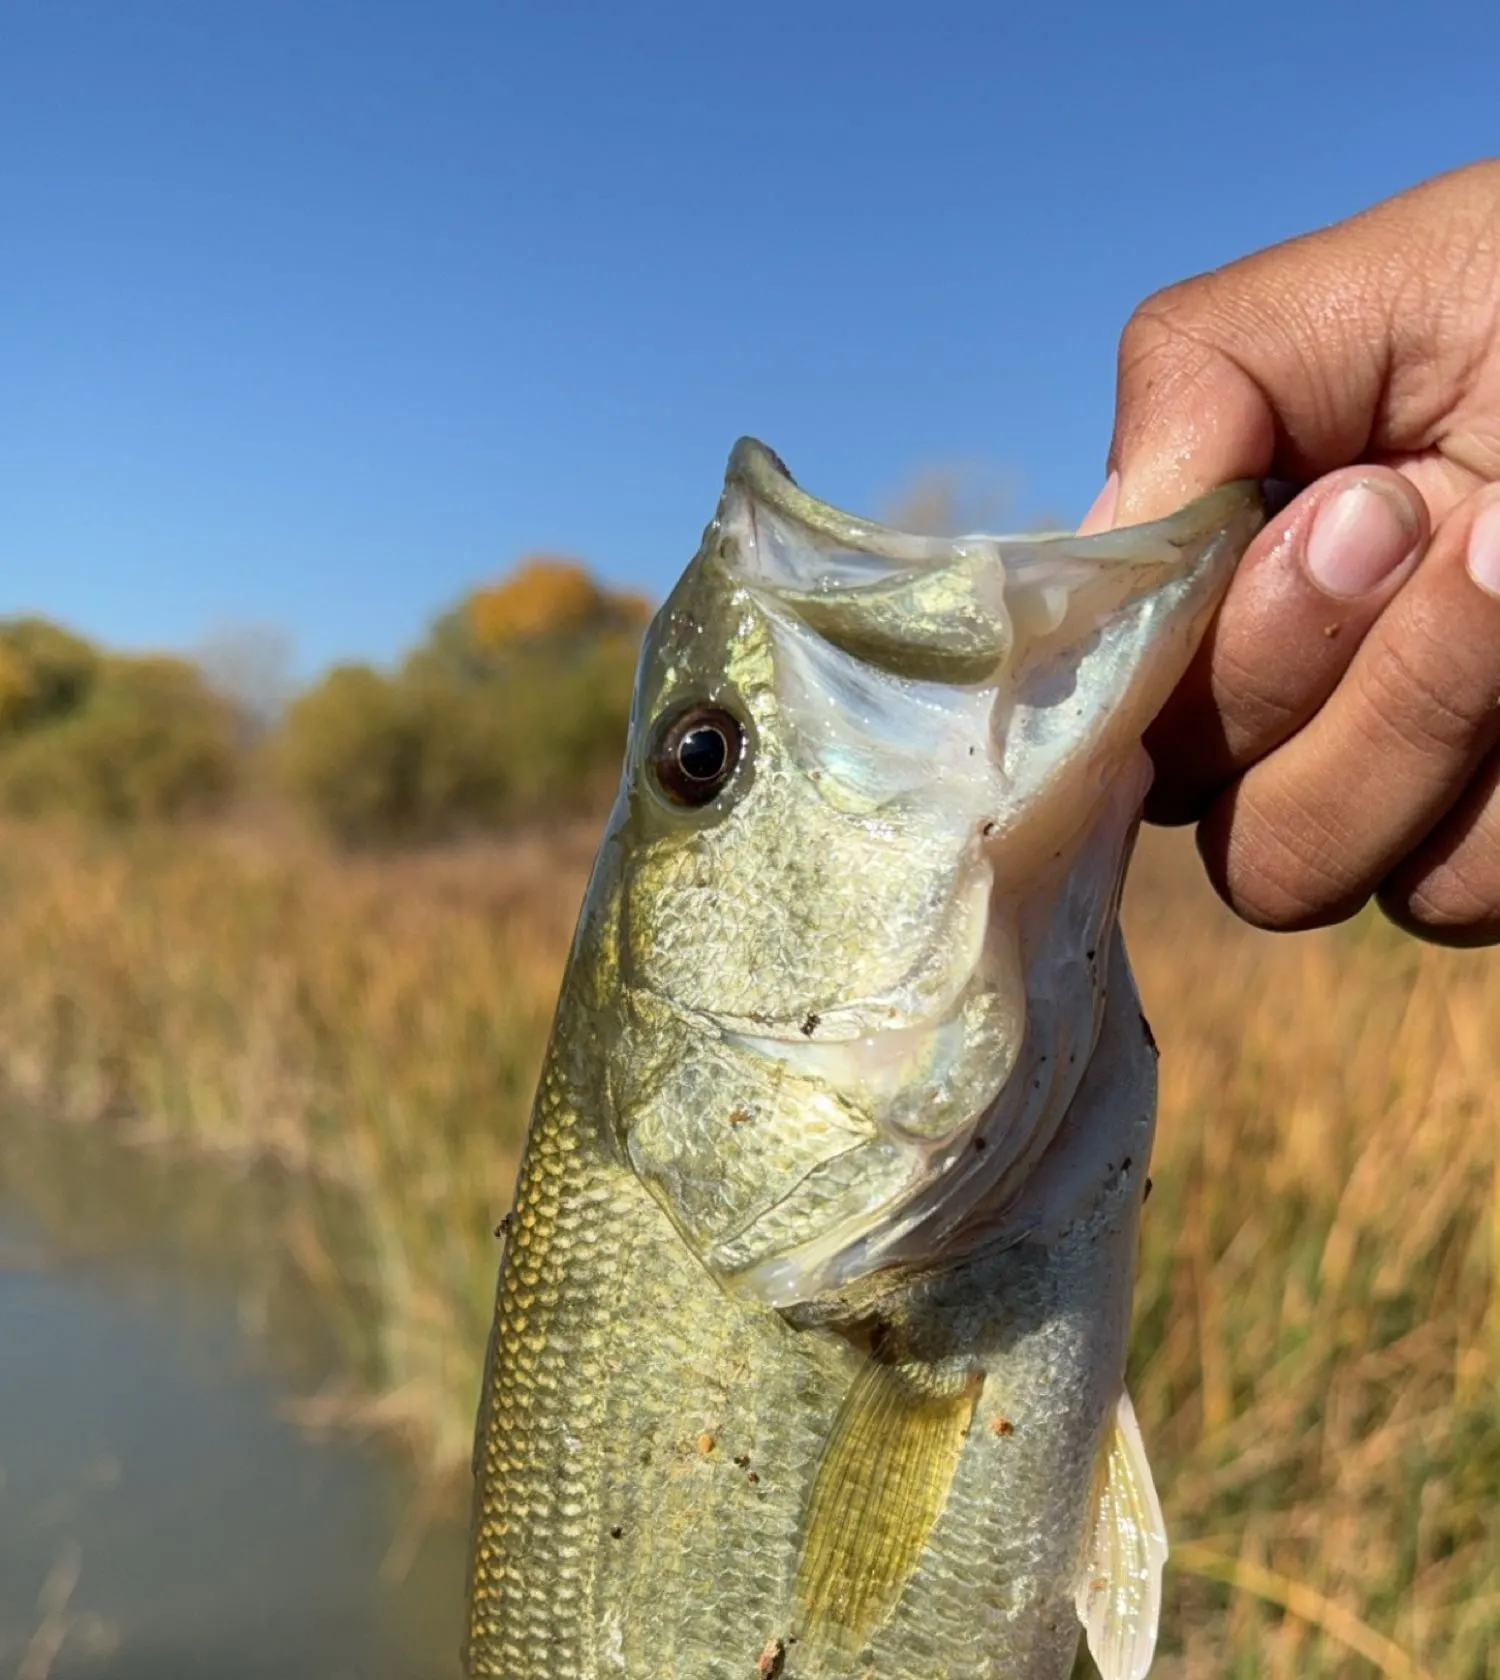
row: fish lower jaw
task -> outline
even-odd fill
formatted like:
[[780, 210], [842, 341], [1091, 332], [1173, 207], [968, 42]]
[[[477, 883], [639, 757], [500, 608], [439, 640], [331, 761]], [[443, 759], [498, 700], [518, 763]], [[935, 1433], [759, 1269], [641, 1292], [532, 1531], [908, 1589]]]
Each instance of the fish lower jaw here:
[[810, 1013], [796, 1037], [726, 1030], [725, 1041], [739, 1051], [781, 1065], [837, 1094], [842, 1103], [865, 1119], [871, 1133], [899, 1147], [912, 1147], [927, 1157], [964, 1144], [1013, 1070], [1021, 1035], [1017, 1009], [995, 993], [972, 986], [941, 1012], [844, 1037], [822, 1037], [825, 1018]]

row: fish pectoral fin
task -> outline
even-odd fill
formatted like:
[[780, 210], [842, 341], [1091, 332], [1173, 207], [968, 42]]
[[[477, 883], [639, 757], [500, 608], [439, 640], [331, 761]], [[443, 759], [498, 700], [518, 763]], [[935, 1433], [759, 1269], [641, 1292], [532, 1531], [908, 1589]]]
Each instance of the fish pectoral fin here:
[[1153, 1659], [1160, 1611], [1162, 1575], [1168, 1551], [1165, 1524], [1129, 1394], [1122, 1390], [1111, 1430], [1102, 1451], [1092, 1533], [1087, 1544], [1076, 1592], [1076, 1605], [1091, 1654], [1103, 1680], [1144, 1680]]
[[863, 1369], [845, 1398], [814, 1480], [805, 1516], [796, 1591], [796, 1628], [803, 1644], [852, 1656], [900, 1599], [945, 1503], [983, 1380], [981, 1372], [875, 1362]]

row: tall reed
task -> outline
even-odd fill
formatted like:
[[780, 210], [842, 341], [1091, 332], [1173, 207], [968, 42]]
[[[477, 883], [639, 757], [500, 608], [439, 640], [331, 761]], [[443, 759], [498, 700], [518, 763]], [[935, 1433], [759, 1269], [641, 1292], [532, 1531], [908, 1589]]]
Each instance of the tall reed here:
[[[1492, 1093], [1500, 1088], [1500, 967], [1488, 954], [1427, 951], [1368, 915], [1347, 928], [1279, 940], [1244, 929], [1214, 903], [1177, 835], [1144, 842], [1125, 908], [1131, 949], [1162, 1055], [1162, 1117], [1144, 1230], [1131, 1380], [1175, 1541], [1159, 1673], [1171, 1680], [1368, 1676], [1475, 1680], [1500, 1674], [1500, 1135]], [[512, 843], [426, 857], [352, 862], [292, 840], [197, 831], [114, 840], [13, 826], [0, 832], [0, 1077], [17, 1099], [153, 1146], [274, 1160], [352, 1191], [361, 1230], [353, 1263], [307, 1201], [293, 1228], [275, 1233], [319, 1285], [365, 1385], [360, 1414], [403, 1430], [434, 1474], [457, 1472], [466, 1458], [493, 1283], [495, 1222], [505, 1205], [594, 831], [587, 825]]]

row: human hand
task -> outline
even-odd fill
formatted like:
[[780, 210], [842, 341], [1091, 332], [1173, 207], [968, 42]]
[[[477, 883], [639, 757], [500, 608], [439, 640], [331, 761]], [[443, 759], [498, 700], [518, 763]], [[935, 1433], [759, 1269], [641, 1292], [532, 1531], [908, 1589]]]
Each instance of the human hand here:
[[1375, 894], [1388, 916], [1426, 939], [1457, 944], [1500, 942], [1500, 159], [1438, 178], [1346, 222], [1165, 290], [1140, 305], [1122, 335], [1111, 477], [1085, 528], [1157, 518], [1230, 478], [1273, 476], [1309, 486], [1269, 523], [1245, 557], [1201, 653], [1147, 739], [1158, 770], [1147, 816], [1166, 822], [1199, 821], [1199, 846], [1219, 893], [1249, 922], [1287, 930], [1343, 920]]

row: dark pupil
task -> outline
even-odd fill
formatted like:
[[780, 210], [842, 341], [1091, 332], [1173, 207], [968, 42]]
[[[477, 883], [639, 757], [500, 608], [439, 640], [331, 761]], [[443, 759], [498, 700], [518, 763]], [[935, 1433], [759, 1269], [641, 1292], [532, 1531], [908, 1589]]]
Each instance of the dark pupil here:
[[701, 724], [692, 728], [683, 736], [677, 751], [678, 765], [685, 776], [694, 781], [705, 782], [714, 780], [725, 770], [729, 756], [729, 746], [722, 732], [711, 725]]
[[664, 719], [652, 750], [652, 770], [659, 790], [673, 803], [697, 810], [710, 804], [731, 781], [745, 745], [745, 728], [734, 714], [718, 707], [701, 705]]

